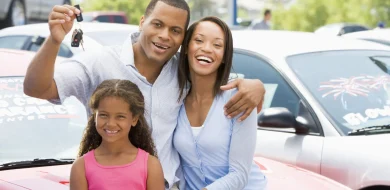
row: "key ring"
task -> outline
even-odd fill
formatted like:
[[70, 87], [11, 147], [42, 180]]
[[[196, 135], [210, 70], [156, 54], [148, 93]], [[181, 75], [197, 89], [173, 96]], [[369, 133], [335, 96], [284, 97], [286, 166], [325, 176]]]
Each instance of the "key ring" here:
[[81, 30], [81, 26], [80, 22], [84, 21], [83, 20], [83, 19], [80, 7], [79, 5], [78, 5], [73, 6], [80, 10], [80, 14], [76, 15], [76, 19], [77, 21], [78, 27], [75, 28], [73, 32], [72, 37], [71, 46], [74, 47], [79, 47], [80, 43], [84, 51], [85, 51], [84, 49], [83, 42], [83, 31]]

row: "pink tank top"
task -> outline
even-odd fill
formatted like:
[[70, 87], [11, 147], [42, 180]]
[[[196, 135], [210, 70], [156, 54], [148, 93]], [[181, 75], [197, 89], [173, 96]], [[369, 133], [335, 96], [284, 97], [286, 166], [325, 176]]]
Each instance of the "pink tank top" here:
[[130, 163], [125, 165], [113, 166], [105, 166], [101, 165], [96, 161], [93, 150], [84, 155], [85, 171], [88, 184], [88, 189], [91, 190], [146, 190], [147, 172], [148, 153], [141, 149], [139, 149], [135, 160]]

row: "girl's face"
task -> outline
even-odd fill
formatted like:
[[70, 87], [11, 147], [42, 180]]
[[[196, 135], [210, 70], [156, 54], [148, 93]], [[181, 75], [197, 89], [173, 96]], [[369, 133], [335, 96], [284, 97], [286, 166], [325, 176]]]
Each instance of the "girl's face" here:
[[136, 125], [139, 117], [134, 117], [130, 110], [130, 105], [125, 101], [121, 98], [117, 97], [106, 97], [99, 101], [99, 106], [97, 109], [95, 123], [96, 121], [96, 127], [97, 131], [104, 141], [109, 142], [114, 142], [122, 140], [128, 140], [128, 135], [131, 129], [131, 127]]
[[225, 37], [223, 30], [216, 24], [212, 22], [208, 21], [204, 21], [199, 23], [193, 33], [188, 46], [188, 60], [190, 65], [190, 69], [191, 73], [198, 75], [205, 76], [203, 75], [217, 74], [217, 71], [223, 60], [225, 43]]

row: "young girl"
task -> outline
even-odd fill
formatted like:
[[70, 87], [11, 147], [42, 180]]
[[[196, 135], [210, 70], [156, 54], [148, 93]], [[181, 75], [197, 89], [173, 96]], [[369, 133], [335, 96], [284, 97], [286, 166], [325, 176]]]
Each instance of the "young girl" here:
[[227, 83], [232, 64], [233, 48], [233, 42], [231, 33], [227, 25], [217, 17], [206, 17], [190, 26], [182, 45], [179, 70], [179, 84], [182, 96], [187, 89], [189, 90], [180, 111], [177, 125], [174, 136], [174, 145], [180, 155], [182, 169], [184, 176], [186, 189], [196, 189], [219, 190], [223, 189], [240, 190], [260, 190], [265, 188], [267, 180], [253, 160], [256, 143], [257, 122], [255, 109], [247, 119], [240, 122], [237, 117], [229, 118], [224, 115], [224, 104], [236, 93], [237, 89], [222, 92], [219, 87]]
[[70, 185], [70, 190], [102, 190], [111, 189], [120, 190], [124, 189], [141, 190], [165, 190], [162, 168], [159, 161], [156, 157], [156, 152], [149, 128], [144, 117], [144, 99], [141, 92], [136, 85], [127, 80], [106, 80], [99, 85], [92, 96], [89, 105], [93, 114], [90, 118], [80, 147], [79, 157], [74, 163], [71, 170]]

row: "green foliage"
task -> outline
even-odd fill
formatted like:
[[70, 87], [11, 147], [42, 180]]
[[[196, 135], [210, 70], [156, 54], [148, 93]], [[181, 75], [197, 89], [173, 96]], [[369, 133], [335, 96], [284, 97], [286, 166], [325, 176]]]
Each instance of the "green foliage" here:
[[275, 9], [273, 9], [273, 16], [272, 20], [274, 29], [284, 30], [307, 31], [313, 31], [319, 27], [327, 24], [345, 22], [357, 23], [371, 27], [375, 27], [379, 21], [384, 21], [388, 27], [390, 24], [390, 1], [386, 0], [298, 0], [290, 7], [284, 7], [280, 5]]
[[83, 4], [81, 5], [83, 9], [85, 12], [90, 11], [122, 11], [126, 13], [130, 24], [133, 24], [138, 25], [141, 17], [144, 13], [149, 2], [149, 0], [84, 0]]

